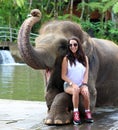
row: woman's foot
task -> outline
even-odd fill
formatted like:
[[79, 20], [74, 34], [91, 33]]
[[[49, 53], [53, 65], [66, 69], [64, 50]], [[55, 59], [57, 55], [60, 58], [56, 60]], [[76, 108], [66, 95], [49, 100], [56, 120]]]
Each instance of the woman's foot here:
[[93, 123], [94, 121], [92, 118], [91, 113], [92, 112], [88, 111], [86, 113], [85, 111], [86, 118], [85, 116], [85, 121], [88, 123]]
[[74, 125], [80, 125], [81, 123], [79, 115], [79, 112], [73, 112], [73, 121]]

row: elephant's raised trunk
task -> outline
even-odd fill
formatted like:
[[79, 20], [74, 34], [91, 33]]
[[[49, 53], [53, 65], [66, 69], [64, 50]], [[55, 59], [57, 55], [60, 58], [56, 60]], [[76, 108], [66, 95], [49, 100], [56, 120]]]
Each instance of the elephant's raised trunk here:
[[41, 63], [39, 63], [38, 55], [39, 55], [37, 51], [35, 50], [34, 49], [30, 43], [29, 36], [30, 38], [30, 32], [33, 25], [40, 20], [41, 16], [41, 12], [37, 9], [35, 9], [31, 11], [31, 14], [32, 16], [25, 20], [21, 27], [19, 31], [18, 38], [18, 45], [20, 53], [22, 57], [25, 62], [26, 63], [33, 68], [36, 69], [44, 68], [45, 67], [41, 66]]

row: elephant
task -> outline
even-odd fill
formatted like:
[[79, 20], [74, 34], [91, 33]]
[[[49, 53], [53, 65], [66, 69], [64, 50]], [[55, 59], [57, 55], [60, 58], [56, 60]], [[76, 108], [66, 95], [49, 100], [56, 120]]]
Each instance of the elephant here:
[[[45, 96], [46, 104], [48, 109], [47, 116], [44, 123], [48, 125], [59, 125], [68, 124], [72, 122], [72, 110], [73, 108], [71, 96], [63, 91], [63, 85], [64, 81], [61, 78], [61, 65], [63, 57], [67, 54], [68, 39], [73, 36], [74, 36], [79, 38], [82, 44], [83, 49], [88, 58], [89, 62], [89, 77], [88, 81], [90, 96], [90, 108], [93, 113], [96, 107], [101, 106], [118, 106], [118, 66], [118, 46], [113, 42], [109, 40], [101, 39], [96, 38], [89, 36], [89, 34], [82, 29], [81, 25], [73, 21], [67, 20], [55, 20], [44, 23], [41, 27], [39, 31], [39, 36], [35, 40], [35, 48], [30, 43], [30, 33], [33, 26], [36, 23], [41, 19], [42, 14], [39, 9], [35, 9], [31, 11], [31, 16], [24, 21], [19, 30], [18, 37], [18, 45], [19, 51], [25, 63], [31, 67], [38, 70], [44, 70], [45, 84], [46, 89], [45, 90]], [[80, 97], [80, 101], [79, 108], [82, 116], [84, 117], [84, 109], [81, 94]]]

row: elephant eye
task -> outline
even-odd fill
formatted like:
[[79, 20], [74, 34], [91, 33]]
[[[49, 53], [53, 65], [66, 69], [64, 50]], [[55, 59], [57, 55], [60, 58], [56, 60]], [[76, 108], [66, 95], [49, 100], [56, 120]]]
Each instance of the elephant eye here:
[[66, 54], [67, 52], [67, 40], [65, 39], [60, 39], [58, 42], [58, 46], [59, 44], [58, 49], [58, 53], [57, 51], [59, 57], [60, 56], [61, 56]]
[[67, 49], [67, 44], [63, 44], [61, 43], [60, 49], [65, 50]]
[[67, 48], [67, 40], [63, 39], [62, 39], [58, 42], [60, 42], [60, 44], [59, 48], [63, 50], [66, 50]]
[[58, 48], [58, 56], [62, 56], [66, 54], [67, 52], [67, 43], [63, 43], [61, 42]]

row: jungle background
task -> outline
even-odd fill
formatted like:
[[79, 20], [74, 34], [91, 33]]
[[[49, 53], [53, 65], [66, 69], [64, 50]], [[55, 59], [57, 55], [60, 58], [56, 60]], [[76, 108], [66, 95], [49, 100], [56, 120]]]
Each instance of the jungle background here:
[[20, 27], [24, 20], [28, 17], [29, 17], [30, 11], [35, 8], [40, 9], [42, 13], [42, 18], [40, 22], [40, 24], [37, 24], [33, 27], [32, 32], [37, 34], [39, 29], [42, 24], [50, 20], [56, 19], [61, 20], [69, 20], [74, 21], [80, 24], [81, 24], [82, 28], [87, 32], [93, 37], [108, 39], [113, 41], [118, 44], [118, 0], [0, 0], [0, 26], [3, 27], [15, 28], [15, 30], [14, 31], [19, 30]]

